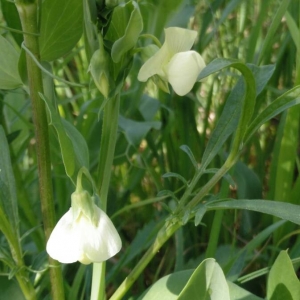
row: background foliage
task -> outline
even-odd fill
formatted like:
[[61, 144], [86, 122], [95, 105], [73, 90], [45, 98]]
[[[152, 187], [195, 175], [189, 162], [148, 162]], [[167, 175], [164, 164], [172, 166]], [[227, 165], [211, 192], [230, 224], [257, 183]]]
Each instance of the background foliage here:
[[[299, 173], [299, 106], [290, 107], [300, 102], [300, 33], [300, 6], [297, 0], [284, 1], [262, 0], [210, 0], [204, 1], [182, 0], [146, 0], [129, 3], [114, 9], [108, 6], [104, 9], [98, 2], [95, 11], [94, 1], [69, 0], [65, 2], [45, 0], [42, 7], [39, 39], [43, 72], [44, 98], [47, 108], [50, 136], [53, 186], [57, 221], [68, 209], [78, 168], [85, 165], [93, 176], [97, 174], [103, 113], [106, 102], [92, 80], [92, 71], [89, 67], [93, 53], [98, 48], [96, 36], [91, 34], [89, 18], [99, 18], [106, 34], [105, 47], [111, 47], [114, 65], [112, 82], [126, 77], [124, 86], [114, 86], [121, 94], [117, 139], [107, 205], [107, 211], [122, 237], [123, 247], [118, 255], [107, 262], [106, 295], [111, 296], [151, 244], [170, 211], [176, 209], [176, 201], [182, 197], [195, 172], [195, 168], [205, 161], [210, 168], [199, 178], [189, 200], [211, 179], [229, 155], [234, 135], [240, 128], [236, 103], [251, 89], [256, 101], [243, 112], [254, 122], [246, 130], [242, 153], [227, 177], [223, 177], [203, 199], [202, 204], [219, 199], [238, 199], [226, 204], [215, 202], [196, 212], [196, 221], [190, 218], [190, 211], [183, 219], [184, 224], [162, 248], [138, 278], [125, 299], [155, 299], [155, 296], [141, 296], [149, 286], [156, 282], [168, 287], [165, 275], [172, 276], [176, 286], [176, 272], [182, 272], [178, 278], [193, 281], [191, 274], [200, 276], [205, 268], [213, 268], [216, 273], [221, 267], [229, 283], [229, 290], [238, 291], [231, 285], [239, 285], [245, 290], [231, 299], [261, 299], [267, 295], [268, 299], [296, 299], [299, 294], [299, 282], [293, 271], [298, 269], [300, 253], [299, 220], [292, 214], [294, 206], [280, 206], [282, 202], [299, 205], [300, 186]], [[19, 240], [25, 262], [39, 299], [49, 299], [49, 279], [38, 187], [35, 142], [30, 101], [26, 87], [27, 81], [24, 63], [26, 49], [21, 47], [22, 35], [6, 27], [22, 30], [14, 3], [1, 0], [0, 73], [0, 139], [0, 176], [11, 176], [1, 178], [1, 206]], [[133, 40], [127, 50], [126, 32], [154, 34], [162, 43], [164, 27], [175, 26], [198, 30], [199, 36], [194, 48], [204, 57], [207, 64], [218, 58], [217, 62], [208, 66], [206, 80], [195, 85], [191, 93], [183, 97], [162, 92], [152, 83], [145, 84], [137, 81], [137, 74], [143, 62], [143, 55], [137, 54], [132, 61], [125, 55], [137, 43], [138, 49], [148, 45], [153, 41], [146, 37]], [[67, 299], [89, 299], [93, 267], [76, 264], [62, 266]], [[18, 269], [12, 261], [7, 239], [0, 234], [1, 299], [24, 299], [13, 276]], [[284, 298], [272, 297], [281, 269], [287, 270], [288, 276], [295, 283]], [[248, 75], [231, 68], [236, 66], [236, 59], [252, 71]], [[191, 299], [188, 288], [177, 299]], [[134, 19], [134, 26], [126, 28], [129, 15]], [[248, 199], [267, 199], [275, 202], [254, 202]], [[268, 269], [272, 268], [267, 282]], [[294, 222], [281, 221], [278, 217]], [[46, 71], [54, 76], [47, 76]]]

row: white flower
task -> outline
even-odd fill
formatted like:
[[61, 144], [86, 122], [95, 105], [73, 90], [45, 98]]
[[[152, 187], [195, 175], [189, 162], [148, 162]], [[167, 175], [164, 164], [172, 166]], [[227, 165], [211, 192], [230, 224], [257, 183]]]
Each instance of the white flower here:
[[49, 255], [54, 259], [62, 263], [72, 263], [78, 261], [84, 264], [89, 264], [93, 262], [102, 262], [113, 256], [120, 251], [122, 244], [119, 234], [111, 221], [104, 211], [103, 211], [93, 203], [89, 208], [73, 206], [73, 196], [75, 192], [72, 196], [72, 206], [66, 214], [64, 214], [55, 227], [47, 243], [46, 249]]
[[171, 27], [166, 29], [165, 30], [165, 41], [162, 47], [149, 59], [145, 63], [141, 68], [138, 75], [138, 80], [145, 82], [151, 77], [157, 75], [163, 80], [170, 83], [176, 93], [181, 96], [185, 95], [190, 91], [197, 80], [197, 77], [205, 66], [205, 63], [201, 55], [194, 51], [190, 50], [195, 41], [197, 35], [196, 31], [175, 27]]

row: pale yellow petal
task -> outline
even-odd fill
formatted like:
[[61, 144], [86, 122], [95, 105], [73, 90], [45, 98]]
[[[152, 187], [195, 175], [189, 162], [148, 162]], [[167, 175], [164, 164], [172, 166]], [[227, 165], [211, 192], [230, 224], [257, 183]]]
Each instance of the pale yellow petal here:
[[173, 88], [176, 94], [182, 96], [188, 93], [192, 88], [197, 80], [198, 75], [205, 66], [205, 63], [203, 59], [197, 52], [193, 51], [188, 51], [179, 53], [175, 54], [167, 67], [167, 77], [169, 82]]
[[73, 221], [72, 208], [65, 214], [64, 214], [55, 227], [51, 234], [49, 239], [47, 243], [46, 250], [51, 257], [56, 260], [62, 263], [72, 263], [77, 261], [80, 255], [78, 235], [77, 236], [76, 228], [74, 228]]
[[194, 43], [197, 36], [197, 32], [195, 31], [177, 27], [170, 27], [166, 29], [165, 30], [165, 41], [164, 45], [166, 45], [168, 49], [169, 52], [172, 56], [177, 53], [187, 51], [191, 49]]
[[167, 64], [170, 59], [170, 56], [167, 48], [164, 44], [153, 56], [144, 63], [140, 70], [138, 74], [138, 80], [143, 82], [147, 81], [150, 77], [157, 74], [158, 75], [162, 77], [165, 77], [165, 72], [164, 74], [163, 66]]
[[95, 206], [95, 210], [99, 217], [97, 227], [93, 224], [86, 218], [80, 220], [80, 236], [82, 253], [79, 261], [86, 264], [90, 262], [101, 262], [106, 260], [110, 258], [120, 251], [122, 244], [120, 237], [116, 229], [108, 216], [102, 210]]

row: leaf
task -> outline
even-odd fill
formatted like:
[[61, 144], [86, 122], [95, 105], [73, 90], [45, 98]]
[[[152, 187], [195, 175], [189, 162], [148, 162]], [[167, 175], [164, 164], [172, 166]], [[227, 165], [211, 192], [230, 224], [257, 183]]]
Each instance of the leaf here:
[[300, 86], [296, 86], [296, 87], [290, 90], [279, 97], [275, 100], [263, 111], [253, 120], [247, 129], [245, 136], [245, 143], [249, 140], [252, 135], [256, 132], [259, 127], [275, 116], [289, 108], [296, 105], [300, 104]]
[[58, 139], [60, 145], [63, 162], [65, 167], [66, 173], [75, 184], [78, 172], [84, 165], [88, 170], [89, 166], [89, 158], [88, 148], [84, 139], [75, 127], [65, 120], [61, 119], [60, 115], [53, 106], [50, 101], [47, 101], [44, 95], [40, 94], [40, 96], [44, 101], [48, 110], [50, 119], [50, 124], [54, 127], [57, 133]]
[[288, 0], [280, 2], [280, 5], [277, 11], [273, 13], [272, 22], [268, 29], [267, 34], [263, 40], [263, 45], [262, 43], [261, 49], [258, 60], [259, 64], [263, 61], [264, 56], [267, 51], [270, 50], [273, 45], [273, 39], [276, 31], [282, 24], [282, 19], [285, 13], [286, 12], [290, 2], [290, 0]]
[[243, 81], [239, 80], [235, 87], [232, 90], [228, 98], [227, 99], [221, 115], [210, 137], [207, 145], [203, 154], [201, 162], [206, 167], [219, 152], [221, 148], [231, 134], [236, 130], [241, 110], [243, 96], [245, 92], [245, 85]]
[[17, 51], [4, 37], [0, 35], [0, 89], [4, 89], [8, 90], [10, 89], [14, 89], [23, 85], [18, 70], [18, 63], [19, 55]]
[[113, 61], [116, 63], [120, 62], [123, 55], [134, 47], [143, 28], [143, 23], [140, 11], [138, 5], [135, 1], [130, 1], [124, 5], [121, 5], [114, 9], [113, 15], [110, 27], [119, 27], [117, 34], [122, 36], [114, 42], [111, 53]]
[[273, 74], [275, 70], [275, 65], [269, 65], [259, 66], [259, 67], [253, 64], [247, 64], [248, 67], [252, 72], [255, 79], [256, 85], [256, 95], [259, 95], [263, 90], [267, 84]]
[[234, 281], [239, 277], [245, 265], [248, 254], [254, 252], [256, 248], [260, 247], [264, 241], [268, 239], [274, 232], [284, 224], [286, 223], [286, 220], [281, 220], [269, 226], [263, 230], [259, 233], [238, 252], [233, 259], [230, 264], [230, 269], [226, 274], [227, 279]]
[[[22, 28], [18, 12], [15, 4], [12, 2], [5, 0], [1, 0], [1, 11], [3, 15], [8, 27], [18, 30], [22, 31]], [[18, 45], [21, 46], [22, 42], [23, 42], [23, 38], [22, 34], [21, 34], [11, 31], [11, 33]]]
[[272, 300], [298, 300], [300, 293], [300, 284], [294, 270], [293, 265], [286, 251], [281, 251], [275, 262], [272, 267], [269, 274], [267, 286], [267, 299]]
[[191, 161], [194, 166], [194, 167], [197, 171], [198, 167], [198, 164], [190, 148], [186, 145], [182, 145], [181, 144], [180, 149], [183, 151], [188, 155]]
[[9, 221], [11, 227], [14, 233], [14, 234], [18, 235], [18, 215], [17, 198], [15, 180], [11, 163], [9, 148], [5, 134], [3, 129], [1, 125], [0, 126], [0, 186], [0, 204], [5, 215]]
[[178, 300], [191, 300], [189, 299], [198, 300], [229, 300], [230, 298], [228, 285], [225, 277], [223, 272], [221, 268], [216, 261], [212, 258], [208, 258], [201, 263], [194, 272], [191, 276], [189, 280], [179, 295]]
[[126, 138], [130, 144], [137, 147], [140, 143], [142, 140], [152, 128], [158, 130], [159, 130], [161, 126], [161, 122], [157, 121], [143, 121], [145, 122], [131, 120], [124, 117], [120, 115], [119, 118], [119, 124], [120, 128], [124, 131]]
[[41, 60], [50, 61], [60, 58], [71, 50], [76, 44], [82, 35], [83, 27], [83, 6], [81, 0], [67, 0], [63, 1], [57, 0], [44, 0], [42, 6], [40, 35], [39, 39]]
[[200, 203], [200, 207], [197, 210], [195, 214], [195, 219], [194, 224], [195, 222], [195, 226], [198, 226], [200, 223], [203, 217], [206, 212], [206, 210], [207, 210], [205, 205], [201, 204]]
[[287, 220], [300, 225], [300, 206], [288, 203], [276, 201], [266, 200], [242, 200], [224, 199], [224, 200], [217, 202], [212, 203], [210, 202], [207, 203], [207, 211], [218, 209], [243, 209], [255, 211], [272, 215], [278, 217], [282, 219]]
[[258, 297], [246, 290], [242, 288], [230, 281], [227, 281], [229, 289], [230, 295], [230, 299], [233, 300], [263, 300], [263, 298]]
[[160, 108], [161, 107], [160, 102], [156, 99], [144, 94], [141, 99], [139, 107], [139, 110], [143, 117], [146, 121], [152, 121], [155, 116]]
[[157, 281], [138, 298], [138, 300], [152, 300], [156, 299], [163, 300], [177, 300], [178, 296], [185, 285], [188, 281], [194, 270], [186, 270], [178, 272], [165, 276]]
[[0, 285], [1, 287], [0, 300], [6, 300], [10, 299], [19, 300], [25, 300], [25, 298], [19, 286], [17, 281], [13, 279], [9, 280], [6, 276], [0, 276]]
[[[250, 120], [251, 120], [254, 109], [255, 102], [256, 96], [256, 84], [255, 79], [251, 71], [245, 64], [233, 59], [216, 59], [206, 66], [199, 75], [198, 80], [201, 80], [209, 75], [228, 67], [232, 67], [236, 69], [242, 73], [244, 81], [245, 87], [245, 91], [242, 104], [241, 106], [237, 105], [232, 108], [232, 114], [228, 120], [231, 120], [229, 129], [232, 130], [232, 124], [234, 124], [234, 119], [232, 122], [232, 116], [239, 117], [239, 121], [235, 130], [235, 134], [234, 139], [232, 144], [232, 148], [229, 159], [231, 155], [236, 156], [241, 149], [241, 147], [243, 144], [244, 136]], [[214, 143], [220, 147], [220, 143], [218, 140]], [[242, 111], [239, 114], [239, 109]], [[225, 133], [228, 135], [229, 131]], [[241, 96], [241, 91], [239, 93]], [[207, 165], [206, 160], [205, 163]], [[241, 87], [242, 89], [242, 82]]]
[[[226, 173], [228, 174], [223, 175], [224, 179], [230, 184], [232, 188], [236, 188], [236, 183], [230, 174]], [[217, 168], [212, 168], [210, 169], [206, 169], [204, 173], [208, 173], [215, 174], [220, 170]]]
[[167, 178], [171, 177], [179, 179], [181, 181], [187, 186], [188, 184], [187, 180], [182, 176], [180, 174], [171, 172], [169, 172], [162, 175], [163, 178]]
[[61, 119], [63, 125], [65, 130], [73, 145], [74, 151], [80, 167], [84, 166], [88, 168], [89, 166], [89, 152], [87, 144], [85, 140], [79, 131], [69, 122], [64, 119]]

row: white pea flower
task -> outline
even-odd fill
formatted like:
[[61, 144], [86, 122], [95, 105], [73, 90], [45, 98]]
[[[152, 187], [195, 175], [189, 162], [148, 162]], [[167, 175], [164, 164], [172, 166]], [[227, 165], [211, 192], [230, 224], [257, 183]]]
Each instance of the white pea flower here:
[[54, 259], [62, 263], [72, 263], [78, 261], [84, 264], [97, 263], [105, 261], [120, 251], [122, 244], [120, 237], [116, 229], [110, 219], [105, 212], [95, 205], [93, 199], [86, 190], [77, 190], [72, 195], [72, 205], [68, 212], [64, 214], [55, 227], [48, 240], [46, 249], [49, 255]]
[[138, 75], [138, 80], [145, 82], [151, 77], [157, 75], [164, 81], [170, 83], [176, 93], [181, 96], [187, 94], [192, 88], [197, 80], [197, 77], [205, 66], [205, 62], [199, 53], [190, 50], [195, 41], [197, 35], [196, 31], [175, 27], [172, 27], [165, 29], [165, 41], [161, 48], [149, 59], [145, 63], [141, 68]]

